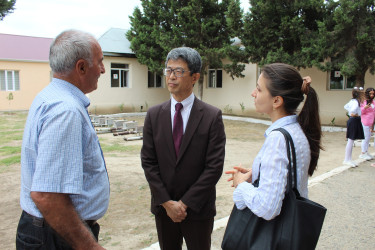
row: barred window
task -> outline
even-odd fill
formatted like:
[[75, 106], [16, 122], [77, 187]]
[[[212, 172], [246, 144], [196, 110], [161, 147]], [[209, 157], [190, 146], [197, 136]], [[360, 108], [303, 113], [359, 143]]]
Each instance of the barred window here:
[[0, 90], [3, 91], [15, 91], [20, 90], [19, 75], [19, 71], [9, 70], [0, 70]]

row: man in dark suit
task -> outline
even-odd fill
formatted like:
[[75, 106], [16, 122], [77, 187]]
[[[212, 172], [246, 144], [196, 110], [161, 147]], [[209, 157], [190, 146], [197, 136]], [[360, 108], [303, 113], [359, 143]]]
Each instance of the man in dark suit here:
[[155, 217], [160, 247], [164, 250], [169, 249], [174, 250], [182, 248], [183, 237], [189, 250], [201, 250], [210, 249], [214, 218], [216, 214], [215, 202], [216, 198], [216, 191], [215, 186], [222, 174], [225, 152], [225, 134], [221, 111], [217, 108], [198, 100], [193, 93], [194, 84], [200, 79], [201, 57], [196, 50], [184, 47], [171, 50], [167, 56], [165, 69], [166, 83], [171, 94], [171, 100], [150, 108], [145, 119], [143, 138], [143, 146], [141, 152], [142, 166], [151, 191], [151, 210]]

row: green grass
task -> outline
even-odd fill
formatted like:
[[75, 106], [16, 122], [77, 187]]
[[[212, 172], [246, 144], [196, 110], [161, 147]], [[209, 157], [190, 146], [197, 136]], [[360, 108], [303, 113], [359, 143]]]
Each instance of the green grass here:
[[4, 147], [0, 147], [0, 155], [8, 155], [17, 154], [21, 153], [21, 146], [2, 146]]
[[0, 146], [7, 144], [7, 143], [11, 143], [15, 141], [19, 141], [20, 146], [22, 143], [23, 131], [3, 131], [1, 132], [0, 133]]
[[14, 155], [16, 156], [11, 156], [3, 159], [1, 160], [0, 161], [0, 166], [8, 166], [18, 163], [20, 163], [21, 159], [21, 155]]

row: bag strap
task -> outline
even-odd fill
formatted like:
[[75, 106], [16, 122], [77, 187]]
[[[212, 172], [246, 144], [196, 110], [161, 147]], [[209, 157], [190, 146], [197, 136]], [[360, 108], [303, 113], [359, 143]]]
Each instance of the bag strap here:
[[[273, 130], [274, 131], [278, 131], [282, 133], [284, 135], [286, 142], [287, 153], [289, 162], [288, 165], [288, 185], [287, 192], [288, 192], [293, 189], [295, 192], [296, 190], [299, 196], [299, 193], [297, 189], [297, 177], [296, 166], [297, 168], [296, 160], [296, 156], [294, 144], [293, 140], [291, 136], [288, 131], [283, 128], [278, 128]], [[291, 158], [291, 152], [292, 154], [292, 161]], [[293, 182], [292, 180], [293, 177]]]

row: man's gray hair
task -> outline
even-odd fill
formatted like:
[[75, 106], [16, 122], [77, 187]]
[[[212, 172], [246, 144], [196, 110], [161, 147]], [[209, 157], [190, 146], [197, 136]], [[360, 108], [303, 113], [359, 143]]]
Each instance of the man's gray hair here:
[[178, 48], [173, 49], [168, 53], [165, 64], [166, 68], [169, 60], [176, 60], [181, 59], [186, 62], [190, 71], [190, 76], [194, 73], [200, 73], [202, 65], [202, 60], [200, 54], [195, 50], [191, 48], [187, 47], [180, 47]]
[[92, 47], [96, 39], [90, 34], [82, 31], [74, 30], [67, 30], [59, 34], [52, 43], [50, 47], [49, 61], [51, 69], [55, 73], [68, 74], [74, 69], [75, 65], [78, 60], [83, 59], [87, 61], [91, 67], [92, 63], [93, 55]]

